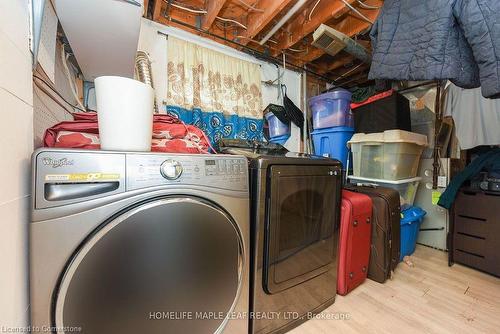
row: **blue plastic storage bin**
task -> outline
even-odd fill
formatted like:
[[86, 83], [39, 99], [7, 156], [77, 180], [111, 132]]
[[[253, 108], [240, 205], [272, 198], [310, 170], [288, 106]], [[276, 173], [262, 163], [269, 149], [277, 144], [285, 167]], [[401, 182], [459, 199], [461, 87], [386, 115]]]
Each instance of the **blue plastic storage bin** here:
[[336, 89], [334, 91], [322, 94], [312, 98], [308, 101], [312, 112], [313, 124], [313, 129], [320, 129], [340, 126], [341, 127], [354, 127], [354, 119], [350, 107], [352, 94], [348, 91], [343, 89]]
[[270, 138], [269, 142], [282, 145], [284, 145], [289, 138], [290, 138], [290, 134], [286, 134], [288, 135], [277, 136], [279, 137]]
[[286, 135], [290, 135], [290, 126], [280, 121], [273, 113], [269, 112], [269, 113], [265, 114], [265, 118], [267, 119], [269, 128], [269, 134], [270, 138], [273, 138], [282, 136]]
[[318, 155], [333, 158], [341, 161], [345, 169], [349, 153], [349, 150], [346, 143], [350, 140], [354, 133], [354, 128], [348, 127], [334, 127], [332, 128], [318, 129], [311, 133], [313, 140], [315, 155]]
[[426, 211], [416, 206], [413, 206], [403, 211], [402, 212], [400, 238], [401, 250], [400, 261], [403, 261], [404, 256], [408, 256], [414, 253], [416, 246], [417, 239], [421, 224], [425, 215], [426, 215]]

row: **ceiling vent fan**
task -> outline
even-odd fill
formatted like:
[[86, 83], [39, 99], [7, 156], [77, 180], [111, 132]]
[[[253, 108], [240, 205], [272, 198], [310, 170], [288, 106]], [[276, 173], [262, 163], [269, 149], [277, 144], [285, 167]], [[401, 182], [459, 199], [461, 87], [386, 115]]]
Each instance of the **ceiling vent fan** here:
[[369, 51], [350, 37], [322, 23], [313, 34], [313, 40], [312, 45], [323, 50], [327, 53], [333, 56], [337, 55], [341, 51], [343, 50], [366, 63], [371, 63], [371, 55]]

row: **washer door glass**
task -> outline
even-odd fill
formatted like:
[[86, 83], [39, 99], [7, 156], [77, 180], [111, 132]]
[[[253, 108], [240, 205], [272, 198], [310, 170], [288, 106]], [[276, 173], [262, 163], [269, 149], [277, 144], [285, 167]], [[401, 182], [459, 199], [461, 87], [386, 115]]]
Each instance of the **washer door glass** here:
[[212, 204], [196, 198], [165, 198], [146, 203], [131, 209], [96, 230], [81, 246], [69, 263], [62, 277], [55, 303], [54, 315], [55, 325], [61, 333], [74, 332], [74, 327], [81, 327], [80, 333], [101, 334], [118, 333], [122, 334], [153, 333], [215, 333], [222, 330], [226, 322], [226, 313], [231, 312], [238, 297], [243, 265], [243, 245], [239, 231], [233, 220], [223, 211]]

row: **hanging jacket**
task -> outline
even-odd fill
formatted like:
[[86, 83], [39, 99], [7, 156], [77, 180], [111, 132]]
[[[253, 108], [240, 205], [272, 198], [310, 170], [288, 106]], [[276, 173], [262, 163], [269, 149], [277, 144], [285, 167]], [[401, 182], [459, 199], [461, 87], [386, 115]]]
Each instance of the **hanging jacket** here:
[[500, 98], [500, 0], [386, 0], [379, 16], [370, 33], [373, 49], [373, 58], [369, 79], [410, 80], [425, 80], [448, 79], [458, 86], [464, 88], [476, 88], [481, 86], [483, 97]]
[[461, 172], [453, 178], [443, 194], [441, 195], [437, 204], [443, 208], [450, 209], [460, 188], [465, 181], [469, 180], [478, 174], [484, 169], [489, 170], [500, 170], [500, 148], [496, 148], [482, 154], [476, 158]]

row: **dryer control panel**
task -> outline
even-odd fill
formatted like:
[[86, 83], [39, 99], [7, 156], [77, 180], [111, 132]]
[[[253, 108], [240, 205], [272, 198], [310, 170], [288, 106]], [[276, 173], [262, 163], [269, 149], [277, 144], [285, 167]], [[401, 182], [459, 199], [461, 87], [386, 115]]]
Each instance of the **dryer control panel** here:
[[243, 157], [219, 155], [171, 155], [149, 154], [126, 154], [126, 163], [127, 179], [126, 186], [127, 190], [131, 190], [167, 184], [180, 184], [206, 186], [222, 189], [242, 190], [246, 191], [248, 188], [247, 169], [247, 160]]

